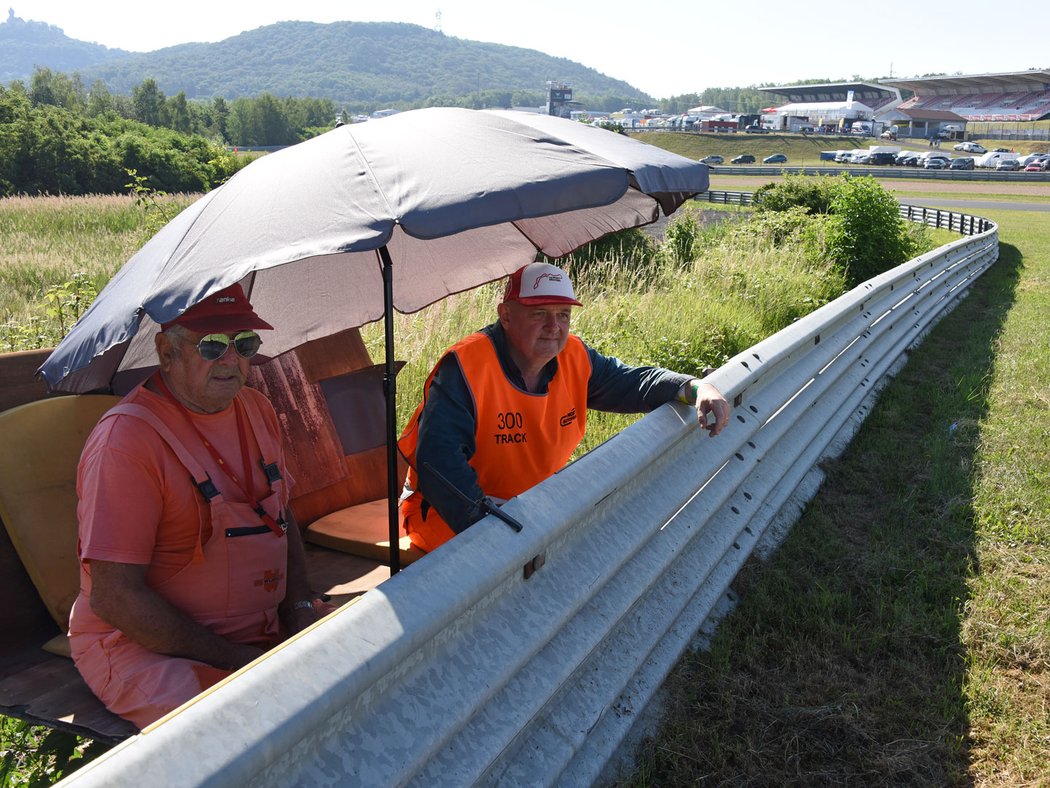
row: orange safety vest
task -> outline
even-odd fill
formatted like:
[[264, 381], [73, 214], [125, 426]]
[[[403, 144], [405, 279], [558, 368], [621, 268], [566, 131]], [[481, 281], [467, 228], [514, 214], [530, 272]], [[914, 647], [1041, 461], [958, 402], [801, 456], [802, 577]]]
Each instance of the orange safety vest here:
[[[457, 357], [475, 408], [475, 453], [468, 461], [477, 474], [479, 485], [486, 495], [506, 499], [514, 497], [549, 477], [565, 465], [584, 436], [586, 425], [586, 403], [591, 368], [589, 355], [581, 340], [571, 334], [564, 350], [557, 357], [558, 369], [545, 394], [527, 392], [510, 383], [503, 372], [492, 339], [480, 332], [466, 337], [447, 351]], [[455, 535], [432, 507], [423, 516], [416, 461], [419, 417], [440, 361], [425, 382], [424, 398], [409, 421], [397, 445], [409, 464], [406, 480], [406, 494], [400, 505], [402, 524], [412, 541], [423, 549], [430, 550]]]

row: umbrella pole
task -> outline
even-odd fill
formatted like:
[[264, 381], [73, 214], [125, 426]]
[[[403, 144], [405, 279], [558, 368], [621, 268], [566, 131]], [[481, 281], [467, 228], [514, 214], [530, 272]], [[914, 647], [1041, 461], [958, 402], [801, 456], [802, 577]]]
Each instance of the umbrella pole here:
[[396, 437], [396, 372], [394, 354], [392, 260], [385, 245], [379, 248], [382, 267], [384, 302], [385, 358], [384, 379], [384, 391], [386, 399], [387, 463], [387, 483], [389, 538], [389, 564], [391, 576], [400, 571], [398, 502], [399, 493], [397, 489], [398, 471]]

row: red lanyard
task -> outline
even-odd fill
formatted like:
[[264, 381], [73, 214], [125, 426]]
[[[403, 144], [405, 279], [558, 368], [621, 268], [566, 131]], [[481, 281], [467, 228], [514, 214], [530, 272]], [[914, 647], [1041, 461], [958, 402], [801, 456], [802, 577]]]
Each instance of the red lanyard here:
[[243, 471], [246, 477], [243, 483], [218, 451], [200, 430], [187, 407], [174, 396], [158, 372], [153, 377], [159, 391], [173, 403], [186, 419], [215, 461], [228, 477], [243, 493], [246, 499], [265, 525], [278, 536], [284, 536], [285, 529], [266, 511], [251, 492], [251, 475], [250, 454], [243, 410], [243, 406], [238, 399], [234, 399], [234, 405]]

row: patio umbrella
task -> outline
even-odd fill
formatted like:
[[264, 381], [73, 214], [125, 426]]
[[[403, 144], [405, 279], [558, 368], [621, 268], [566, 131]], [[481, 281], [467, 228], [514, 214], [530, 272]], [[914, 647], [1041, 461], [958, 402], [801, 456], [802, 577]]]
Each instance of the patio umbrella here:
[[388, 468], [392, 572], [397, 570], [396, 464], [394, 394], [393, 309], [411, 313], [447, 296], [503, 277], [542, 254], [556, 258], [611, 232], [647, 224], [708, 187], [707, 166], [617, 134], [559, 118], [521, 113], [435, 108], [405, 112], [379, 121], [341, 126], [318, 137], [259, 159], [179, 214], [124, 265], [38, 371], [54, 391], [84, 392], [110, 388], [123, 377], [139, 379], [156, 364], [152, 338], [159, 324], [170, 321], [211, 293], [241, 281], [257, 311], [276, 327], [265, 343], [272, 356], [301, 344], [385, 317]]

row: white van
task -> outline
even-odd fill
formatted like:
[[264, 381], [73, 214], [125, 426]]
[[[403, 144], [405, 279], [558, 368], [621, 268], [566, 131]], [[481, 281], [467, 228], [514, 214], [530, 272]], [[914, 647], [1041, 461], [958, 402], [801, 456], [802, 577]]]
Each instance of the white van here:
[[975, 166], [981, 168], [994, 168], [998, 162], [1003, 159], [1018, 159], [1018, 154], [1011, 152], [997, 152], [993, 151], [987, 153], [976, 159]]

